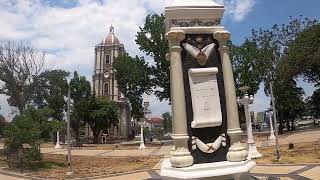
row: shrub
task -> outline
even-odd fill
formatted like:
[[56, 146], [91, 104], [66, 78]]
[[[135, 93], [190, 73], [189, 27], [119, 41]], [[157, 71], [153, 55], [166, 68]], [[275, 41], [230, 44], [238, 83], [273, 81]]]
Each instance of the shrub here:
[[55, 121], [49, 121], [51, 110], [46, 108], [42, 109], [37, 109], [33, 107], [29, 107], [23, 114], [15, 117], [12, 122], [4, 131], [6, 138], [5, 140], [4, 153], [7, 158], [8, 162], [15, 162], [20, 161], [21, 157], [26, 166], [31, 166], [34, 161], [42, 161], [42, 155], [40, 151], [40, 139], [43, 133], [49, 133], [57, 129], [58, 125]]

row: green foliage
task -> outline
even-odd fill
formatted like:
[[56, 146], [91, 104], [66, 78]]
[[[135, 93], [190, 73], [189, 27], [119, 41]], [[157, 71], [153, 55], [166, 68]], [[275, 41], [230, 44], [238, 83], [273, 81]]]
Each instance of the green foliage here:
[[264, 121], [264, 112], [258, 112], [257, 115], [257, 122], [259, 123], [263, 123]]
[[18, 109], [21, 114], [31, 100], [35, 89], [33, 82], [35, 77], [37, 77], [44, 67], [44, 53], [24, 42], [6, 41], [8, 42], [0, 42], [0, 81], [1, 85], [0, 90], [0, 94], [4, 94], [9, 97], [7, 101], [9, 105]]
[[66, 103], [65, 98], [67, 95], [68, 87], [68, 83], [66, 78], [69, 76], [69, 72], [67, 72], [63, 70], [47, 70], [39, 75], [35, 82], [37, 83], [37, 88], [34, 99], [35, 99], [34, 103], [40, 108], [47, 107], [51, 108], [53, 110], [52, 117], [53, 119], [58, 120], [62, 120], [64, 116], [63, 112], [66, 110]]
[[164, 137], [164, 133], [165, 133], [164, 129], [161, 127], [156, 127], [158, 128], [153, 128], [152, 131], [155, 135], [157, 139], [161, 142]]
[[308, 105], [311, 111], [311, 115], [318, 119], [320, 118], [320, 89], [316, 89], [318, 90], [315, 90], [313, 94], [309, 100], [307, 101], [307, 105]]
[[[294, 20], [291, 16], [290, 18], [290, 22], [287, 24], [278, 25], [278, 24], [273, 25], [271, 29], [263, 29], [261, 28], [257, 30], [252, 30], [252, 41], [255, 42], [258, 47], [260, 52], [258, 58], [257, 68], [265, 85], [265, 91], [268, 96], [269, 92], [269, 82], [276, 79], [276, 75], [277, 67], [282, 58], [287, 54], [289, 44], [294, 41], [297, 36], [301, 32], [306, 28], [310, 27], [318, 22], [315, 20], [311, 20], [307, 18], [302, 18], [302, 16]], [[290, 68], [286, 68], [286, 75], [285, 79], [290, 80], [292, 77], [292, 73], [290, 72]]]
[[125, 97], [129, 99], [132, 109], [132, 116], [138, 118], [143, 117], [142, 97], [144, 93], [150, 93], [153, 85], [151, 79], [152, 69], [148, 67], [148, 63], [146, 62], [144, 58], [135, 57], [135, 58], [130, 57], [127, 53], [121, 55], [114, 61], [113, 66], [116, 71], [116, 76], [118, 87]]
[[29, 106], [24, 112], [23, 114], [15, 117], [10, 125], [6, 128], [5, 132], [6, 140], [5, 138], [4, 152], [7, 157], [10, 161], [17, 161], [21, 155], [24, 159], [24, 160], [28, 162], [37, 161], [42, 160], [42, 156], [40, 152], [40, 139], [43, 133], [50, 133], [58, 129], [61, 124], [58, 124], [54, 121], [47, 121], [52, 116], [52, 112], [49, 108], [37, 109], [35, 107]]
[[166, 112], [162, 114], [162, 117], [164, 121], [164, 132], [172, 132], [172, 117], [170, 113], [171, 112]]
[[77, 142], [79, 142], [80, 138], [80, 128], [83, 126], [86, 119], [89, 119], [90, 114], [88, 110], [88, 101], [90, 101], [91, 95], [91, 89], [90, 82], [86, 80], [87, 79], [83, 76], [79, 76], [77, 72], [75, 70], [74, 75], [75, 76], [71, 79], [70, 84], [70, 95], [72, 100], [73, 98], [73, 105], [70, 120], [70, 124], [75, 133], [75, 137]]
[[[284, 82], [282, 81], [275, 81], [274, 84], [274, 88], [273, 88], [275, 96], [276, 102], [276, 108], [278, 112], [279, 124], [280, 122], [279, 132], [282, 133], [283, 126], [283, 122], [286, 121], [291, 121], [292, 127], [294, 126], [294, 120], [298, 117], [302, 117], [304, 109], [304, 103], [303, 98], [304, 92], [302, 88], [297, 86], [296, 82], [292, 79]], [[288, 126], [288, 131], [290, 128], [288, 124]]]
[[259, 51], [255, 42], [249, 41], [251, 40], [246, 39], [244, 43], [238, 46], [231, 43], [230, 46], [230, 55], [232, 62], [234, 72], [235, 84], [237, 91], [237, 95], [239, 96], [243, 95], [239, 90], [240, 87], [245, 86], [249, 86], [250, 88], [248, 91], [249, 94], [256, 94], [259, 88], [261, 81], [260, 75], [258, 71], [257, 70], [257, 60], [259, 56]]
[[165, 18], [163, 14], [160, 15], [156, 14], [146, 16], [144, 27], [140, 27], [140, 31], [136, 34], [136, 42], [139, 46], [139, 49], [147, 54], [147, 55], [152, 57], [155, 63], [152, 67], [154, 79], [153, 80], [156, 87], [155, 94], [161, 101], [163, 100], [170, 99], [170, 81], [169, 62], [166, 61], [165, 57], [168, 50], [168, 45], [165, 39]]
[[91, 89], [90, 82], [86, 80], [86, 77], [84, 76], [79, 76], [76, 70], [74, 73], [74, 77], [71, 79], [70, 84], [71, 94], [70, 92], [71, 97], [73, 100], [75, 104], [85, 99], [86, 100], [88, 100], [91, 96]]
[[144, 138], [145, 138], [149, 136], [150, 136], [151, 132], [150, 128], [146, 127], [143, 128], [143, 132]]
[[318, 24], [310, 27], [299, 33], [297, 38], [290, 44], [287, 53], [286, 61], [292, 70], [291, 73], [294, 76], [301, 75], [310, 82], [316, 83], [316, 86], [320, 86], [320, 48], [319, 50], [320, 44], [320, 24]]
[[118, 123], [119, 119], [119, 111], [118, 107], [116, 103], [112, 101], [110, 101], [101, 97], [92, 97], [86, 106], [87, 109], [83, 109], [87, 112], [89, 112], [89, 117], [85, 120], [90, 126], [93, 132], [94, 139], [94, 143], [98, 143], [99, 133], [107, 128], [110, 128], [112, 124], [115, 125]]
[[7, 122], [4, 116], [0, 114], [0, 136], [1, 138], [4, 134], [4, 130], [9, 124], [9, 122]]

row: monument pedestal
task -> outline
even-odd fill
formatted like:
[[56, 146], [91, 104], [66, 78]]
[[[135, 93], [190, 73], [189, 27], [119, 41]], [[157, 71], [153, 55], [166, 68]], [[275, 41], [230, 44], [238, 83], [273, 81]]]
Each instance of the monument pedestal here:
[[186, 179], [202, 178], [219, 179], [219, 180], [224, 179], [247, 180], [251, 179], [249, 172], [256, 164], [253, 160], [249, 160], [237, 162], [222, 161], [222, 162], [209, 163], [195, 164], [189, 167], [180, 168], [176, 168], [172, 167], [169, 157], [163, 161], [161, 168], [161, 176], [171, 177], [175, 178]]

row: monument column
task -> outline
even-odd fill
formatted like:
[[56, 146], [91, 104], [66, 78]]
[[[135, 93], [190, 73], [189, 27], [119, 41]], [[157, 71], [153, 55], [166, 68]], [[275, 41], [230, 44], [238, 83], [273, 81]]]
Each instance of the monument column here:
[[240, 143], [242, 130], [241, 132], [239, 121], [238, 108], [236, 98], [236, 92], [235, 88], [233, 75], [232, 66], [229, 55], [229, 47], [227, 47], [227, 42], [230, 38], [230, 32], [224, 30], [220, 31], [216, 31], [213, 37], [219, 41], [219, 49], [222, 65], [225, 93], [226, 106], [227, 116], [227, 126], [228, 128], [227, 133], [230, 139], [231, 146], [227, 155], [227, 161], [244, 161], [247, 157], [247, 152], [245, 147]]
[[193, 165], [193, 158], [190, 153], [188, 149], [188, 141], [189, 137], [187, 133], [187, 121], [185, 105], [185, 96], [184, 89], [183, 74], [181, 58], [181, 54], [182, 48], [180, 47], [180, 43], [185, 37], [184, 31], [177, 30], [175, 31], [170, 31], [166, 34], [166, 38], [169, 42], [170, 52], [170, 70], [171, 78], [170, 76], [171, 82], [171, 89], [172, 109], [174, 109], [173, 114], [173, 130], [174, 134], [172, 136], [174, 143], [174, 150], [171, 155], [170, 160], [173, 167], [185, 167]]

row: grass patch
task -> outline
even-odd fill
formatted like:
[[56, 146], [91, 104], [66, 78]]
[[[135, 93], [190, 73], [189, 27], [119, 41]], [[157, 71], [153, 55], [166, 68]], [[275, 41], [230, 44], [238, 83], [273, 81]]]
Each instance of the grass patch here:
[[310, 142], [308, 143], [304, 143], [294, 144], [294, 149], [290, 149], [289, 150], [288, 145], [281, 145], [280, 148], [280, 155], [281, 159], [279, 161], [275, 160], [275, 148], [274, 146], [270, 147], [266, 147], [258, 148], [258, 150], [263, 156], [262, 158], [254, 160], [258, 163], [272, 163], [283, 164], [290, 163], [288, 164], [294, 163], [292, 164], [301, 163], [320, 163], [320, 144], [315, 145], [315, 142]]
[[[125, 172], [146, 169], [150, 169], [160, 161], [161, 157], [108, 157], [86, 156], [72, 156], [72, 164], [75, 175], [73, 176], [76, 178], [83, 177], [112, 175], [112, 174]], [[44, 154], [44, 160], [53, 163], [53, 167], [52, 165], [51, 168], [42, 169], [38, 171], [31, 173], [31, 176], [44, 178], [65, 179], [67, 178], [66, 175], [67, 166], [66, 161], [66, 155], [48, 154]], [[58, 164], [63, 166], [55, 166]]]
[[[43, 159], [45, 160], [34, 162], [30, 163], [32, 164], [27, 164], [23, 163], [22, 169], [23, 173], [29, 173], [41, 171], [54, 168], [61, 167], [66, 167], [67, 165], [66, 163], [62, 162], [52, 161], [48, 159]], [[9, 167], [8, 163], [5, 156], [1, 156], [0, 159], [0, 167], [6, 170], [16, 172], [20, 172], [20, 164], [18, 163], [13, 163], [11, 167]]]

